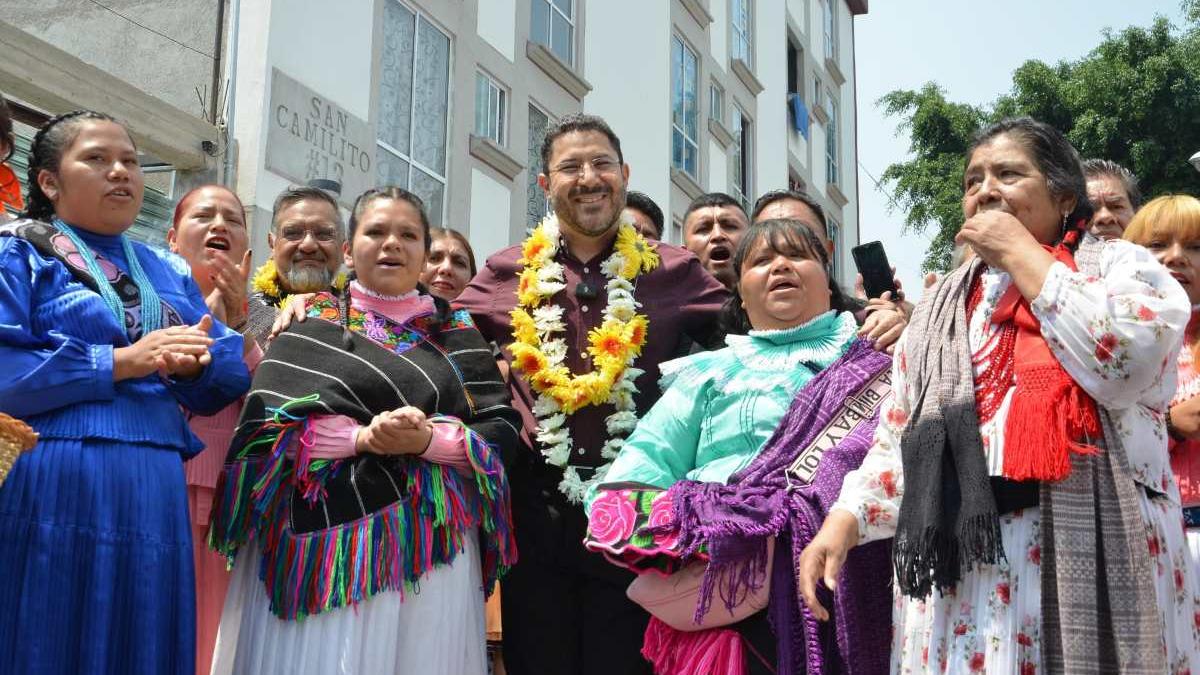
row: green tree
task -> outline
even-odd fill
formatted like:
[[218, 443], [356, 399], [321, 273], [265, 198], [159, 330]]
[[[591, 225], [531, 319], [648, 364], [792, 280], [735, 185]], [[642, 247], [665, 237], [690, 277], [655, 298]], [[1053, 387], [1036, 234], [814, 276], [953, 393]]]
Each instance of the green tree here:
[[977, 130], [1004, 117], [1028, 115], [1062, 129], [1083, 157], [1109, 158], [1131, 169], [1139, 178], [1144, 195], [1197, 191], [1197, 177], [1186, 160], [1200, 148], [1200, 0], [1186, 0], [1183, 4], [1187, 25], [1179, 30], [1159, 16], [1149, 28], [1131, 27], [1118, 32], [1106, 31], [1102, 43], [1080, 60], [1051, 65], [1032, 59], [1014, 71], [1012, 90], [987, 106], [972, 106], [947, 100], [945, 91], [932, 82], [917, 90], [896, 90], [879, 99], [887, 115], [900, 118], [899, 130], [909, 135], [912, 159], [888, 166], [881, 179], [893, 192], [894, 208], [905, 212], [905, 230], [919, 232], [935, 227], [935, 234], [922, 268], [929, 270], [946, 270], [955, 235], [961, 225], [961, 183], [966, 149]]

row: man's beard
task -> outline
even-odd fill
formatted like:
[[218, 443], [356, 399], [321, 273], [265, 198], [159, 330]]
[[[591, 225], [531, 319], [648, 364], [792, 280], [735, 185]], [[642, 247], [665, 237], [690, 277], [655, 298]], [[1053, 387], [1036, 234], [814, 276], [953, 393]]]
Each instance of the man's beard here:
[[332, 286], [333, 274], [327, 267], [313, 267], [307, 266], [299, 268], [293, 266], [281, 278], [282, 284], [289, 293], [314, 293], [328, 290]]
[[614, 211], [611, 219], [601, 227], [585, 228], [576, 221], [574, 212], [569, 201], [571, 197], [577, 195], [568, 195], [566, 204], [561, 207], [555, 199], [550, 200], [555, 213], [562, 224], [573, 231], [591, 237], [600, 237], [609, 231], [619, 222], [625, 205], [624, 190], [622, 189], [620, 204]]

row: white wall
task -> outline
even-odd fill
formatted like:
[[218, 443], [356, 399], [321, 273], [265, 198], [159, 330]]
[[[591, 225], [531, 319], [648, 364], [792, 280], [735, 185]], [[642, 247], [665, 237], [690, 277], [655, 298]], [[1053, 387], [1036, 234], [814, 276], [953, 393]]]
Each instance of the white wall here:
[[510, 61], [514, 61], [515, 57], [516, 23], [516, 5], [515, 0], [478, 0], [477, 29], [478, 35]]
[[723, 72], [727, 69], [729, 59], [728, 55], [729, 37], [729, 11], [728, 0], [711, 0], [709, 9], [714, 21], [709, 25], [710, 45], [711, 55]]
[[470, 206], [471, 222], [469, 228], [456, 228], [461, 230], [466, 229], [472, 248], [481, 262], [489, 256], [510, 245], [507, 228], [496, 226], [496, 219], [510, 212], [512, 193], [508, 186], [496, 181], [477, 168], [471, 168]]
[[755, 6], [756, 52], [755, 75], [765, 88], [757, 97], [756, 142], [754, 195], [749, 195], [752, 204], [756, 197], [768, 190], [787, 188], [787, 134], [786, 83], [787, 79], [786, 50], [786, 17], [784, 5], [778, 2], [757, 2]]
[[[269, 116], [268, 104], [272, 68], [277, 68], [361, 119], [373, 122], [374, 112], [371, 107], [374, 26], [376, 22], [376, 0], [343, 0], [333, 12], [324, 0], [242, 0], [239, 30], [239, 48], [237, 68], [235, 134], [239, 147], [237, 189], [249, 209], [254, 210], [252, 240], [256, 264], [267, 256], [266, 235], [269, 223], [261, 223], [263, 211], [268, 215], [275, 196], [290, 185], [289, 180], [265, 168], [265, 153]], [[307, 40], [312, 48], [300, 48]]]
[[594, 0], [587, 3], [585, 46], [588, 55], [584, 77], [594, 88], [585, 98], [582, 106], [585, 112], [603, 117], [621, 140], [623, 154], [631, 170], [629, 187], [646, 193], [667, 213], [670, 203], [670, 39], [671, 31], [670, 2], [635, 0]]
[[728, 173], [728, 157], [725, 151], [719, 143], [710, 137], [708, 141], [708, 172], [707, 191], [714, 192], [729, 192]]

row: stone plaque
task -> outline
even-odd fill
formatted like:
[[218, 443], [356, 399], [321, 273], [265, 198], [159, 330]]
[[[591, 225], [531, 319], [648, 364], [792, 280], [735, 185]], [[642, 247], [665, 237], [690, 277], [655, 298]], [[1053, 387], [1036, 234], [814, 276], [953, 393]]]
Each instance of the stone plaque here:
[[351, 114], [337, 104], [276, 69], [272, 69], [269, 119], [265, 163], [267, 168], [298, 184], [303, 184], [313, 179], [328, 179], [338, 181], [342, 187], [339, 202], [350, 208], [357, 196], [376, 183], [374, 160], [375, 140], [368, 123]]

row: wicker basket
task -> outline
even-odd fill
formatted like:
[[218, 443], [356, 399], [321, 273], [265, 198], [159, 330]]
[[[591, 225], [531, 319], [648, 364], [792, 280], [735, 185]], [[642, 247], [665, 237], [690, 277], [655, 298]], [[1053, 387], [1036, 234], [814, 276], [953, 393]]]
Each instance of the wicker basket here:
[[6, 414], [0, 412], [0, 486], [4, 483], [8, 473], [20, 454], [33, 448], [37, 440], [37, 434], [25, 423]]

